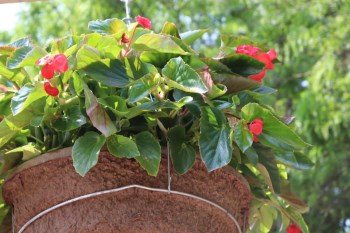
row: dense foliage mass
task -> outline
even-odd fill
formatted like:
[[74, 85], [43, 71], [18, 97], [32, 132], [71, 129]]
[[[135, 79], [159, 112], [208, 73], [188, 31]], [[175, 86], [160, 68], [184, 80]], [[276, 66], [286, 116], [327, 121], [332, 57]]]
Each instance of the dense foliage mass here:
[[[280, 91], [262, 99], [274, 105], [280, 114], [290, 116], [294, 113], [297, 117], [297, 121], [293, 123], [302, 134], [307, 136], [307, 141], [314, 145], [308, 154], [317, 164], [311, 171], [295, 174], [291, 177], [297, 190], [310, 205], [310, 210], [305, 216], [312, 232], [349, 232], [349, 225], [346, 220], [350, 217], [350, 208], [343, 208], [350, 205], [350, 201], [347, 194], [350, 188], [348, 168], [350, 163], [348, 151], [349, 131], [349, 115], [350, 97], [347, 90], [350, 83], [349, 73], [349, 43], [350, 31], [347, 25], [349, 20], [350, 2], [343, 0], [316, 0], [312, 1], [300, 0], [264, 0], [260, 1], [246, 0], [201, 1], [197, 0], [187, 1], [139, 1], [133, 0], [132, 5], [132, 15], [151, 15], [153, 26], [158, 32], [162, 27], [162, 23], [166, 20], [174, 21], [182, 31], [198, 28], [211, 28], [210, 33], [205, 34], [202, 41], [194, 43], [194, 47], [199, 48], [207, 54], [217, 56], [217, 51], [209, 47], [219, 43], [219, 32], [245, 35], [276, 49], [282, 64], [277, 66], [264, 80]], [[95, 1], [52, 1], [48, 4], [32, 3], [28, 10], [21, 14], [22, 19], [14, 33], [10, 32], [1, 34], [3, 44], [10, 43], [12, 35], [16, 38], [31, 34], [35, 40], [43, 44], [53, 38], [65, 35], [69, 32], [79, 33], [84, 32], [88, 22], [93, 18], [124, 17], [124, 9], [118, 1], [107, 0]], [[79, 17], [69, 17], [72, 15], [79, 15]], [[46, 22], [56, 22], [50, 25]], [[275, 229], [276, 233], [281, 229]]]

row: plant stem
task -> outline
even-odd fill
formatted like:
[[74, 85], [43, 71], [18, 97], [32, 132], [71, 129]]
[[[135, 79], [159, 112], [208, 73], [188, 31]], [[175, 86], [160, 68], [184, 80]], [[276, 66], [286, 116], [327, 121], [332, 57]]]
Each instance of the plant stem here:
[[133, 30], [132, 35], [129, 42], [128, 46], [125, 52], [124, 56], [127, 56], [129, 52], [131, 45], [135, 35], [135, 30], [136, 32], [137, 25], [136, 25]]
[[36, 137], [32, 135], [29, 135], [28, 137], [33, 139], [38, 143], [42, 145], [44, 145], [44, 142]]
[[157, 119], [157, 124], [158, 126], [165, 136], [166, 138], [167, 136], [167, 130], [159, 119]]

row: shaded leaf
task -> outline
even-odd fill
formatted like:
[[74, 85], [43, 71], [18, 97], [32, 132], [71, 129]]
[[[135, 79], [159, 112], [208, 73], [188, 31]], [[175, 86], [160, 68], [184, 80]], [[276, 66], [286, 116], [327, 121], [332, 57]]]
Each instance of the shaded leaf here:
[[95, 132], [88, 132], [83, 136], [79, 137], [74, 144], [72, 150], [73, 165], [75, 169], [81, 176], [85, 176], [90, 169], [97, 164], [98, 158], [100, 151], [106, 140], [104, 136], [99, 134]]
[[169, 139], [170, 151], [170, 153], [173, 165], [176, 171], [180, 174], [185, 174], [193, 165], [195, 161], [196, 157], [196, 152], [193, 148], [192, 146], [188, 145], [188, 141], [186, 138], [185, 132], [185, 128], [181, 126], [175, 126], [169, 130], [167, 135]]
[[136, 144], [133, 140], [127, 137], [120, 135], [111, 135], [107, 140], [107, 147], [110, 153], [115, 156], [119, 158], [133, 158], [141, 155]]
[[34, 87], [30, 84], [27, 84], [20, 89], [14, 96], [11, 101], [11, 108], [13, 115], [16, 115], [29, 106], [35, 101], [43, 97], [47, 96], [42, 83], [40, 82], [36, 82]]

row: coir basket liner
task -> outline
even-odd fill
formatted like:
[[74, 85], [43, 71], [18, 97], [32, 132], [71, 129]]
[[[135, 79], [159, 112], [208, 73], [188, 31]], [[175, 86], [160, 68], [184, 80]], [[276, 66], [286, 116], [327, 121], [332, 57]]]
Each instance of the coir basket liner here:
[[[239, 232], [236, 225], [225, 212], [203, 201], [188, 197], [165, 192], [158, 192], [134, 188], [115, 192], [80, 200], [56, 209], [42, 216], [27, 227], [24, 233], [42, 233], [46, 232], [65, 233], [73, 233], [84, 232], [95, 233], [124, 232], [131, 233], [135, 232], [152, 233], [178, 232], [199, 233], [216, 233]], [[3, 195], [7, 203], [14, 207], [14, 227], [16, 232], [28, 221], [41, 212], [53, 206], [76, 197], [99, 191], [136, 184], [159, 189], [168, 189], [168, 172], [167, 159], [163, 157], [158, 176], [154, 177], [148, 176], [136, 161], [125, 159], [117, 159], [105, 151], [101, 151], [98, 164], [84, 177], [79, 176], [73, 168], [71, 156], [71, 148], [66, 148], [61, 150], [43, 155], [20, 166], [7, 180], [3, 188]], [[241, 175], [232, 169], [226, 168], [209, 173], [200, 159], [197, 159], [193, 168], [187, 174], [180, 176], [171, 170], [171, 189], [195, 195], [211, 201], [221, 206], [237, 219], [242, 231], [247, 223], [252, 196], [248, 186]]]

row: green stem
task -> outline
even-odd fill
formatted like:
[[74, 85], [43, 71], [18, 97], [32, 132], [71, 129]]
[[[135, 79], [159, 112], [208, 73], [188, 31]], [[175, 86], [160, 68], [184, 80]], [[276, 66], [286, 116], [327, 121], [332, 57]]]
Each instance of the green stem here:
[[29, 135], [28, 137], [33, 139], [38, 143], [42, 145], [44, 145], [44, 142], [36, 137], [32, 135]]

